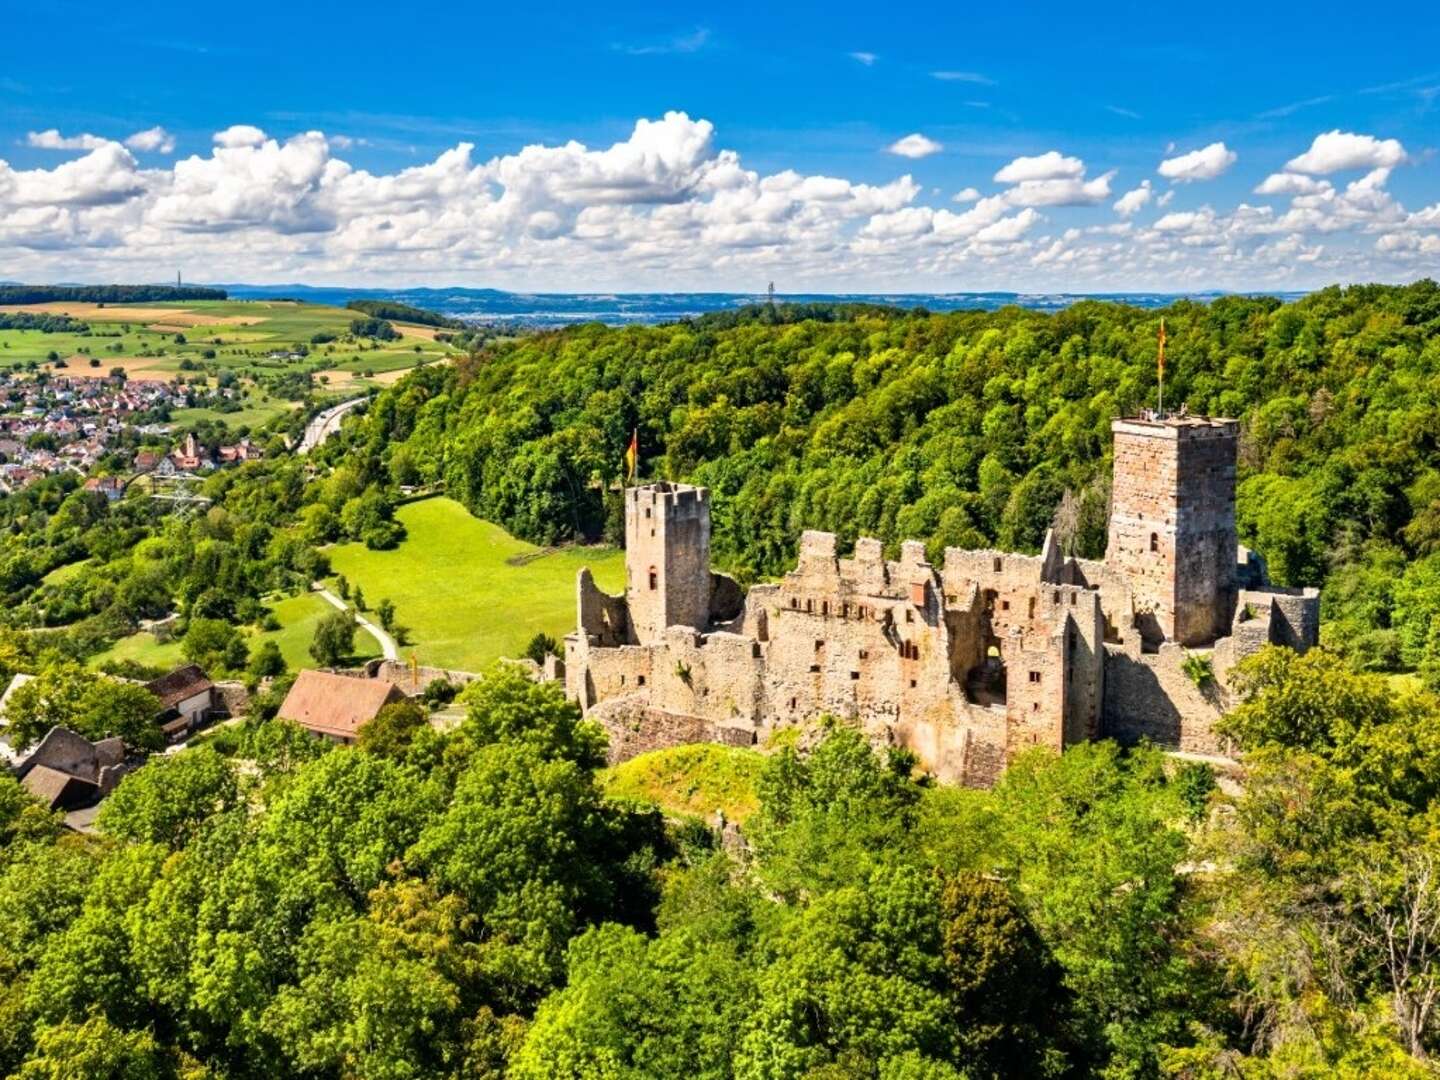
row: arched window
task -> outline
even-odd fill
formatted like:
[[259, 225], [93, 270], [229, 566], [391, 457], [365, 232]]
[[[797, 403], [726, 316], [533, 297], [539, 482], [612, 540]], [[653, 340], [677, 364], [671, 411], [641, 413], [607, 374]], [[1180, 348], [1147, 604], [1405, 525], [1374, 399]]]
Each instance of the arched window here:
[[1158, 538], [1158, 534], [1152, 532], [1150, 535], [1150, 552], [1158, 552], [1159, 548]]
[[651, 567], [648, 572], [648, 581], [650, 590], [656, 590], [658, 586], [658, 575], [655, 568]]

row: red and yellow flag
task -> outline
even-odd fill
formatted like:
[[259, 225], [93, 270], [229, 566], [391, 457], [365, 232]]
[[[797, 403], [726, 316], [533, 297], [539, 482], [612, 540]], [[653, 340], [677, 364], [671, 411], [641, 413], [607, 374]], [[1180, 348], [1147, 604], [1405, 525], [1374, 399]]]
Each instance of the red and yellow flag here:
[[625, 459], [626, 479], [632, 482], [635, 478], [638, 464], [638, 429], [632, 429], [632, 438], [625, 452]]

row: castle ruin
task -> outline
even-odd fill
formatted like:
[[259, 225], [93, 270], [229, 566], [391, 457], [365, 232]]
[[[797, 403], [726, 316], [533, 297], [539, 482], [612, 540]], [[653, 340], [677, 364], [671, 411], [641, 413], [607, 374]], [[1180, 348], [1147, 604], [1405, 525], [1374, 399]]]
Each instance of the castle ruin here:
[[[583, 569], [578, 580], [578, 628], [564, 640], [566, 692], [608, 730], [613, 761], [667, 745], [714, 740], [743, 746], [827, 714], [857, 722], [876, 742], [909, 747], [937, 777], [973, 785], [991, 785], [1014, 754], [1035, 744], [1060, 749], [1082, 740], [1110, 737], [1210, 754], [1223, 753], [1212, 726], [1228, 705], [1225, 676], [1237, 661], [1271, 642], [1304, 650], [1318, 641], [1319, 591], [1272, 589], [1258, 560], [1237, 543], [1234, 507], [1238, 423], [1174, 415], [1115, 420], [1112, 505], [1104, 560], [1064, 557], [1049, 534], [1039, 556], [949, 548], [934, 566], [919, 541], [903, 542], [898, 560], [886, 560], [880, 541], [861, 537], [849, 557], [839, 555], [834, 534], [804, 532], [796, 566], [778, 583], [757, 585], [747, 592], [709, 567], [710, 511], [707, 489], [661, 482], [625, 490], [626, 584], [624, 596], [608, 596]], [[1213, 678], [1195, 679], [1191, 653], [1208, 657]]]

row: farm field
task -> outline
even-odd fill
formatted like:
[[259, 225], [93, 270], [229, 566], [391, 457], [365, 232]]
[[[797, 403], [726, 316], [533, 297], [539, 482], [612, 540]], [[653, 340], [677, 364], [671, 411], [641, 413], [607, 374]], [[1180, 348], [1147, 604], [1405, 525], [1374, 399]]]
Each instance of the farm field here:
[[[337, 341], [312, 345], [311, 338], [319, 332], [344, 338], [357, 312], [341, 308], [284, 301], [250, 301], [228, 300], [126, 305], [71, 302], [0, 306], [0, 311], [66, 314], [89, 323], [91, 334], [45, 333], [35, 330], [0, 330], [0, 369], [50, 363], [53, 353], [71, 374], [99, 373], [120, 366], [130, 378], [166, 381], [183, 372], [192, 377], [202, 371], [212, 374], [228, 369], [248, 378], [306, 369], [348, 373], [352, 384], [371, 374], [381, 376], [452, 355], [449, 347], [434, 340], [435, 328], [394, 322], [402, 338], [395, 342]], [[270, 352], [289, 352], [301, 344], [310, 350], [305, 359], [269, 358]]]
[[[269, 606], [281, 625], [279, 630], [251, 634], [250, 642], [252, 652], [262, 641], [273, 640], [277, 643], [290, 671], [316, 666], [308, 651], [318, 622], [335, 609], [315, 593], [305, 593], [274, 601]], [[112, 648], [91, 658], [90, 665], [95, 667], [106, 661], [132, 660], [146, 665], [169, 669], [184, 663], [179, 641], [160, 643], [149, 633], [143, 631], [119, 640]], [[368, 632], [357, 627], [355, 638], [355, 660], [365, 660], [380, 656], [379, 645]]]
[[243, 427], [256, 429], [275, 417], [295, 409], [299, 404], [267, 394], [252, 386], [247, 390], [243, 407], [233, 412], [201, 407], [172, 410], [171, 423], [184, 426], [204, 420], [220, 420], [233, 430]]
[[408, 628], [410, 645], [401, 648], [407, 658], [412, 649], [422, 664], [477, 671], [503, 656], [518, 656], [537, 631], [559, 638], [573, 629], [575, 621], [575, 579], [579, 568], [590, 566], [601, 588], [614, 592], [624, 586], [623, 553], [614, 548], [576, 547], [545, 550], [515, 538], [497, 525], [474, 518], [459, 502], [438, 496], [399, 507], [396, 516], [406, 527], [408, 538], [392, 551], [371, 551], [356, 542], [328, 549], [333, 569], [361, 588], [370, 608], [387, 596], [396, 606], [396, 621]]

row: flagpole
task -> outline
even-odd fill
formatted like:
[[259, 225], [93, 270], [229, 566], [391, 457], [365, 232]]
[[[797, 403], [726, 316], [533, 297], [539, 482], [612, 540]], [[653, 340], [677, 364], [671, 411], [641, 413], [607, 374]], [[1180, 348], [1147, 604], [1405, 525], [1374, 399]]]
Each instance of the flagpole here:
[[1156, 411], [1161, 419], [1165, 420], [1165, 318], [1161, 317], [1161, 356], [1159, 356], [1159, 368], [1161, 372], [1159, 376], [1159, 407]]

